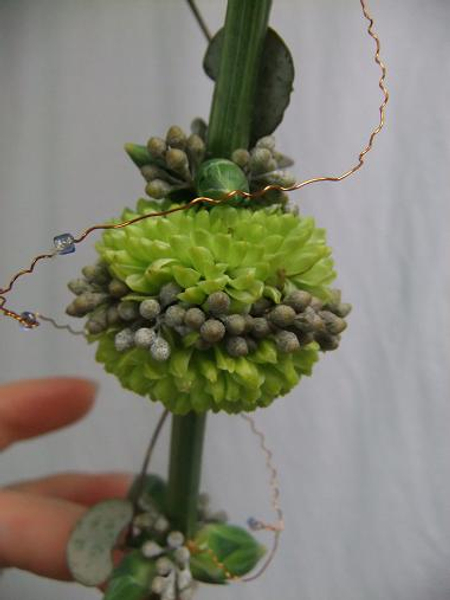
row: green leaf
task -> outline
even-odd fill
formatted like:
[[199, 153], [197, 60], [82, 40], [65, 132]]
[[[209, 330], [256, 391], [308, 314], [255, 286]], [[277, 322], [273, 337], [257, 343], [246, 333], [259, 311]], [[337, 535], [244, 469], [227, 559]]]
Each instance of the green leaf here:
[[228, 582], [225, 570], [217, 565], [222, 562], [226, 570], [235, 576], [243, 576], [252, 570], [265, 552], [265, 548], [257, 542], [255, 538], [243, 528], [226, 524], [209, 524], [202, 528], [197, 534], [194, 540], [194, 546], [199, 552], [192, 552], [190, 565], [193, 577], [199, 581], [218, 584]]
[[75, 580], [87, 586], [96, 586], [104, 582], [109, 576], [113, 569], [113, 565], [111, 553], [121, 532], [131, 521], [133, 512], [132, 503], [126, 500], [113, 499], [99, 503], [90, 508], [77, 523], [70, 537], [67, 548], [67, 561], [69, 569]]
[[108, 584], [103, 600], [146, 600], [149, 595], [149, 591], [152, 581], [156, 574], [155, 562], [145, 558], [139, 550], [135, 550], [126, 555], [114, 572]]
[[149, 164], [153, 162], [148, 151], [146, 146], [139, 145], [131, 143], [126, 143], [124, 147], [127, 153], [131, 159], [135, 164], [139, 168], [145, 165]]
[[[251, 146], [260, 138], [271, 134], [281, 122], [285, 110], [289, 104], [295, 73], [292, 56], [288, 48], [282, 39], [274, 30], [269, 28], [267, 34], [263, 50], [255, 97], [256, 101], [254, 106], [253, 119], [251, 131]], [[224, 36], [224, 32], [222, 28], [213, 38], [208, 47], [203, 63], [204, 69], [208, 76], [215, 81], [218, 75]]]

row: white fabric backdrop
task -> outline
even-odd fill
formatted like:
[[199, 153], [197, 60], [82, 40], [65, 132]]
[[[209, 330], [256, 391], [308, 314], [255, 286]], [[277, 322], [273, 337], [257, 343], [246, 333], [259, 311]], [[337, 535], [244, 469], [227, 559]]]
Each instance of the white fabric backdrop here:
[[[363, 172], [339, 185], [324, 184], [304, 190], [295, 197], [304, 211], [328, 229], [342, 287], [354, 308], [340, 351], [324, 356], [311, 379], [302, 383], [290, 396], [255, 414], [274, 449], [279, 468], [287, 526], [279, 554], [270, 572], [254, 584], [225, 589], [202, 588], [198, 598], [338, 600], [442, 600], [450, 598], [450, 492], [449, 313], [450, 283], [449, 250], [450, 70], [449, 3], [444, 0], [373, 0], [392, 92], [387, 128]], [[121, 149], [124, 141], [144, 142], [150, 135], [161, 135], [173, 122], [187, 127], [192, 117], [208, 115], [212, 86], [200, 69], [205, 42], [182, 0], [95, 0], [1, 0], [0, 5], [0, 274], [3, 281], [37, 252], [47, 249], [55, 233], [78, 230], [116, 214], [142, 194], [142, 180]], [[300, 177], [346, 170], [376, 122], [379, 99], [371, 46], [356, 0], [276, 0], [272, 23], [293, 49], [298, 75], [293, 102], [277, 135], [280, 147], [296, 158]], [[88, 419], [74, 428], [11, 448], [1, 456], [1, 483], [67, 469], [137, 469], [149, 432], [161, 409], [125, 392], [93, 362], [93, 347], [45, 327], [23, 334], [13, 322], [0, 321], [1, 380], [56, 374], [73, 374], [97, 379], [102, 384], [96, 409]], [[240, 420], [218, 415], [209, 420], [203, 486], [240, 523], [252, 514], [267, 516], [266, 473], [254, 440]], [[64, 283], [95, 255], [86, 245], [74, 255], [38, 268], [36, 276], [17, 286], [13, 305], [61, 315], [68, 298]], [[97, 597], [95, 592], [11, 571], [0, 581], [1, 600], [21, 598], [78, 600]], [[198, 2], [213, 30], [221, 23], [225, 3], [216, 0]], [[168, 431], [153, 462], [155, 470], [165, 473]]]

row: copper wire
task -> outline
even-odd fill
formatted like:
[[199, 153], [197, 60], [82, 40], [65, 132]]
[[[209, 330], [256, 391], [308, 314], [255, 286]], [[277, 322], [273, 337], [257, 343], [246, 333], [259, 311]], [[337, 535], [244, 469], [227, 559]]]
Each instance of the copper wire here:
[[[250, 193], [239, 190], [232, 190], [219, 199], [214, 199], [207, 197], [198, 197], [187, 203], [168, 210], [141, 215], [130, 220], [114, 224], [102, 224], [92, 226], [83, 231], [79, 237], [73, 243], [78, 244], [82, 242], [92, 233], [99, 230], [120, 229], [149, 218], [166, 216], [172, 213], [189, 209], [199, 204], [218, 205], [226, 202], [236, 196], [250, 200], [255, 200], [260, 198], [270, 191], [290, 192], [299, 190], [314, 183], [323, 182], [340, 182], [357, 172], [363, 165], [367, 154], [372, 149], [375, 138], [384, 127], [386, 106], [389, 100], [389, 93], [385, 84], [386, 72], [386, 67], [380, 57], [380, 40], [374, 29], [374, 20], [367, 7], [365, 0], [359, 0], [365, 18], [369, 23], [367, 30], [370, 37], [374, 40], [376, 48], [374, 58], [375, 63], [380, 67], [381, 75], [378, 84], [384, 98], [379, 108], [379, 123], [371, 133], [368, 143], [358, 156], [358, 162], [352, 167], [340, 175], [316, 177], [299, 182], [291, 186], [285, 187], [277, 185], [268, 185], [258, 191]], [[17, 280], [24, 275], [32, 274], [36, 266], [40, 261], [54, 257], [56, 252], [35, 256], [29, 268], [18, 271], [12, 278], [6, 288], [0, 289], [0, 311], [4, 316], [12, 318], [27, 328], [37, 327], [39, 322], [31, 324], [19, 314], [12, 310], [6, 308], [6, 296], [12, 289]]]

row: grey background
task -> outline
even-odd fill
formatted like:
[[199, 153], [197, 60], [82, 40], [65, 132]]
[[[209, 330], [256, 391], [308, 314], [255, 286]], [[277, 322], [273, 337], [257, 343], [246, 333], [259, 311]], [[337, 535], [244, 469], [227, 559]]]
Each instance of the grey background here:
[[[269, 573], [252, 585], [235, 585], [232, 590], [203, 587], [198, 598], [337, 600], [440, 600], [450, 599], [450, 491], [449, 314], [450, 282], [449, 249], [450, 72], [449, 3], [444, 0], [373, 0], [372, 7], [382, 39], [392, 95], [386, 132], [380, 137], [365, 169], [345, 183], [313, 186], [295, 195], [301, 209], [327, 228], [339, 275], [338, 284], [355, 307], [340, 352], [324, 356], [311, 379], [255, 417], [266, 432], [278, 463], [287, 525], [280, 550]], [[114, 215], [142, 193], [142, 180], [121, 149], [124, 141], [144, 142], [150, 135], [161, 135], [174, 122], [187, 128], [192, 117], [208, 115], [212, 85], [202, 73], [203, 38], [183, 1], [148, 0], [1, 0], [0, 5], [0, 271], [3, 282], [36, 253], [48, 248], [55, 233], [74, 231]], [[298, 73], [295, 96], [277, 136], [280, 148], [297, 159], [298, 177], [340, 172], [348, 168], [376, 122], [379, 94], [371, 44], [356, 0], [276, 0], [272, 23], [292, 47]], [[136, 469], [160, 408], [124, 391], [93, 362], [93, 347], [44, 326], [32, 333], [22, 333], [14, 323], [1, 320], [1, 380], [56, 374], [73, 374], [97, 379], [101, 385], [97, 406], [89, 418], [77, 426], [12, 448], [1, 456], [2, 483], [66, 469]], [[266, 471], [256, 443], [241, 420], [216, 415], [209, 420], [203, 483], [219, 506], [225, 506], [238, 524], [251, 515], [269, 517]], [[95, 255], [88, 243], [71, 256], [40, 267], [36, 275], [20, 284], [12, 299], [15, 307], [62, 315], [68, 297], [64, 283]], [[78, 600], [96, 597], [98, 593], [12, 571], [0, 581], [1, 600], [21, 598]], [[221, 24], [224, 2], [203, 0], [199, 3], [213, 30]], [[154, 470], [165, 473], [167, 431], [154, 460]]]

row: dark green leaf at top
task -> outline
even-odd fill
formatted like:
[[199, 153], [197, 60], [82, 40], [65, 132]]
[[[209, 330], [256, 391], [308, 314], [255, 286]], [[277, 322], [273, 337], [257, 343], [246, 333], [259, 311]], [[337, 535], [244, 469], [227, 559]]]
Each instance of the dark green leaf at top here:
[[[251, 146], [260, 138], [271, 134], [281, 122], [285, 110], [289, 104], [295, 73], [292, 56], [288, 48], [282, 39], [273, 29], [269, 29], [267, 35], [263, 52], [257, 86], [254, 109], [254, 114], [251, 131]], [[213, 38], [208, 47], [203, 63], [205, 71], [211, 79], [216, 80], [218, 73], [223, 42], [223, 28]]]

